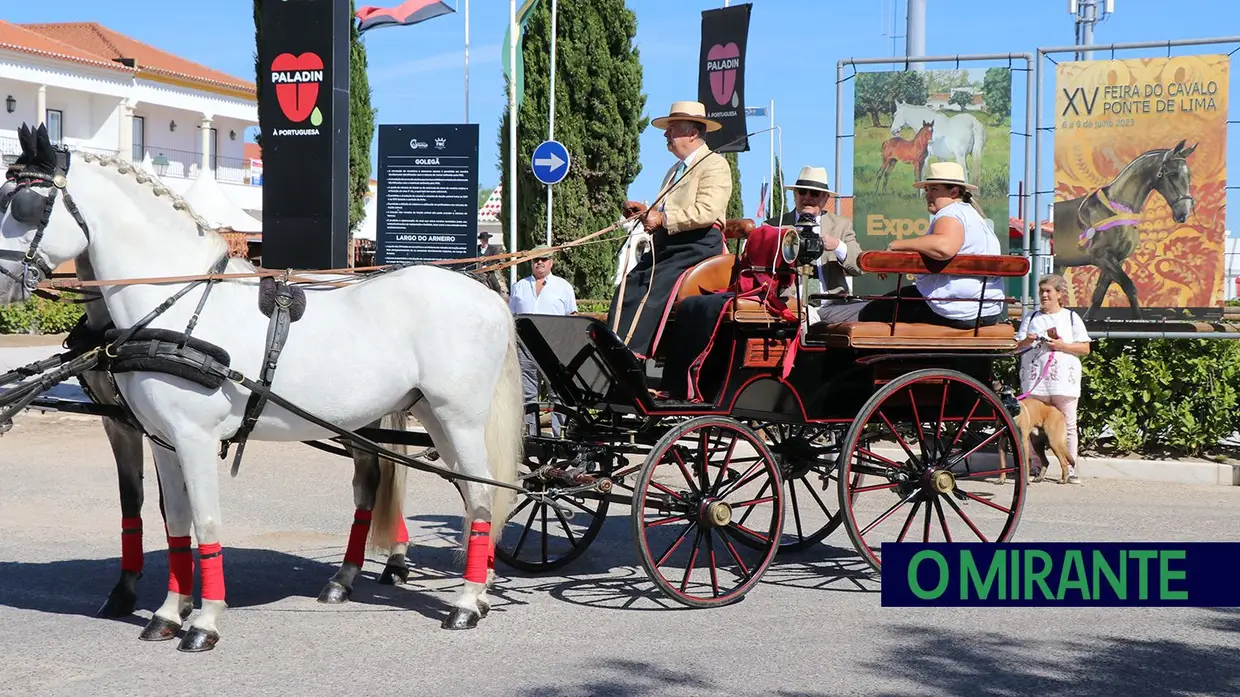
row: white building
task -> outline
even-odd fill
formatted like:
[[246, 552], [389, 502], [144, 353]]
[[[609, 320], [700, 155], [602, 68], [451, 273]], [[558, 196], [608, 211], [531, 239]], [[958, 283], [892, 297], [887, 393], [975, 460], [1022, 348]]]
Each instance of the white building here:
[[230, 76], [153, 47], [93, 22], [18, 25], [0, 20], [0, 156], [9, 161], [21, 152], [15, 133], [22, 123], [47, 125], [52, 140], [76, 150], [112, 154], [143, 165], [179, 193], [186, 194], [202, 171], [215, 181], [199, 183], [194, 192], [206, 191], [205, 200], [228, 201], [261, 219], [261, 177], [250, 183], [250, 158], [246, 156], [245, 135], [247, 128], [258, 126], [255, 82]]

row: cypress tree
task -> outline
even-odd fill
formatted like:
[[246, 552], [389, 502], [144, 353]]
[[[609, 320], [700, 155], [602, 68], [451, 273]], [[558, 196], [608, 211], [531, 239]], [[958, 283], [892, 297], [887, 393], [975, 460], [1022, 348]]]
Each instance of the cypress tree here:
[[783, 181], [781, 163], [777, 154], [774, 159], [775, 164], [774, 179], [772, 185], [771, 205], [769, 214], [772, 219], [777, 220], [789, 209], [786, 193], [783, 188]]
[[734, 152], [725, 153], [725, 158], [728, 162], [731, 169], [732, 183], [732, 190], [731, 197], [728, 204], [726, 216], [729, 219], [736, 219], [744, 217], [744, 208], [738, 159], [738, 153]]
[[[552, 207], [553, 245], [562, 244], [618, 222], [629, 187], [641, 171], [639, 135], [647, 126], [640, 59], [633, 42], [637, 31], [636, 15], [620, 0], [560, 0], [557, 9], [557, 40], [554, 138], [566, 146], [572, 162], [568, 175], [554, 187]], [[550, 3], [540, 3], [529, 18], [521, 48], [524, 64], [524, 98], [518, 113], [517, 154], [517, 193], [518, 249], [527, 250], [546, 241], [546, 188], [532, 176], [530, 158], [535, 147], [548, 137], [548, 114], [550, 102]], [[610, 299], [620, 239], [583, 245], [556, 255], [555, 272], [574, 285], [578, 299]], [[510, 211], [508, 91], [505, 84], [505, 106], [499, 129], [501, 179], [505, 192], [500, 215], [507, 247]], [[517, 271], [528, 274], [527, 264]], [[601, 237], [617, 237], [614, 232]]]

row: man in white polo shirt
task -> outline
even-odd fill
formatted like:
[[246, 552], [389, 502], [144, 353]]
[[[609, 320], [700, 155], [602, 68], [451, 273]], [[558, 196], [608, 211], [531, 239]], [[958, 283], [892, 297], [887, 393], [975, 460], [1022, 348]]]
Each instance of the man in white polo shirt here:
[[[552, 273], [553, 261], [549, 253], [532, 260], [532, 274], [519, 280], [511, 290], [509, 303], [512, 314], [576, 315], [577, 307], [574, 289], [568, 281]], [[523, 375], [523, 393], [525, 404], [538, 401], [541, 379], [537, 365], [526, 351], [523, 345], [519, 345], [519, 360]], [[536, 432], [536, 415], [526, 414], [525, 421], [527, 432], [532, 435]], [[553, 432], [558, 438], [563, 421], [559, 414], [553, 414]], [[532, 251], [550, 249], [544, 244], [534, 247]]]

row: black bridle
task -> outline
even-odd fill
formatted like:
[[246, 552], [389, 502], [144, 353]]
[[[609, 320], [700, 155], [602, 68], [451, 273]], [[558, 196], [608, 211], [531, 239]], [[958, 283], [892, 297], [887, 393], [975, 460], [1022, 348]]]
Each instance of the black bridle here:
[[6, 183], [14, 187], [11, 193], [7, 194], [5, 202], [0, 211], [13, 205], [16, 198], [23, 192], [33, 192], [39, 189], [49, 189], [50, 193], [46, 194], [42, 215], [31, 243], [25, 253], [13, 250], [0, 250], [0, 260], [18, 261], [22, 267], [19, 275], [0, 265], [0, 274], [18, 283], [24, 290], [26, 297], [34, 293], [40, 283], [51, 278], [53, 270], [49, 262], [39, 251], [39, 247], [52, 214], [58, 196], [63, 195], [65, 205], [77, 223], [89, 242], [91, 236], [88, 225], [67, 189], [67, 176], [70, 165], [70, 151], [63, 146], [55, 148], [56, 163], [50, 175], [22, 164], [15, 164], [6, 171]]

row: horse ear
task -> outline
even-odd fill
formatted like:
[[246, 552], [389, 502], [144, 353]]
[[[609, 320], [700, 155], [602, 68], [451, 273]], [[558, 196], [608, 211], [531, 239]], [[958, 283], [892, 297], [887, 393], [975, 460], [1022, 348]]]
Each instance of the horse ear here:
[[1186, 149], [1179, 152], [1179, 157], [1186, 159], [1193, 153], [1199, 144], [1200, 143], [1195, 143], [1194, 145]]

